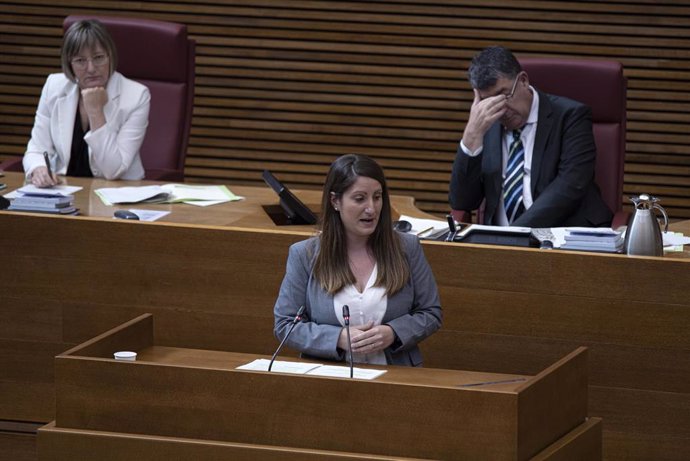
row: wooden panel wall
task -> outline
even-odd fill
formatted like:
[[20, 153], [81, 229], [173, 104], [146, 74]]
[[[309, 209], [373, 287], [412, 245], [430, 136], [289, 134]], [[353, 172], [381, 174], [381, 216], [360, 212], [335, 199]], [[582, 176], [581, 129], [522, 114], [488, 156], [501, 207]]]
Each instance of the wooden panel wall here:
[[270, 167], [287, 185], [319, 188], [328, 165], [339, 154], [353, 152], [370, 154], [383, 163], [394, 191], [415, 196], [421, 209], [433, 212], [446, 212], [448, 180], [456, 145], [465, 124], [471, 97], [465, 74], [469, 59], [478, 49], [491, 44], [506, 44], [520, 56], [559, 56], [621, 60], [628, 78], [628, 123], [625, 195], [650, 192], [659, 196], [673, 218], [690, 218], [690, 136], [686, 133], [690, 118], [687, 111], [690, 95], [690, 1], [494, 1], [446, 0], [313, 1], [229, 0], [104, 1], [28, 0], [20, 2], [0, 1], [0, 158], [22, 155], [32, 125], [35, 108], [46, 73], [58, 70], [62, 20], [67, 14], [90, 13], [145, 17], [186, 23], [197, 42], [197, 85], [192, 135], [185, 171], [189, 181], [218, 181], [248, 184], [261, 184], [260, 170]]

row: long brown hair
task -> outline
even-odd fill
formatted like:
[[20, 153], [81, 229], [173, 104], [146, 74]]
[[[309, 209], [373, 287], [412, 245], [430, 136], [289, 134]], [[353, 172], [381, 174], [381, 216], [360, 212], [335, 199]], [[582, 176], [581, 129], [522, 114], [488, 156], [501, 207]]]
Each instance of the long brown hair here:
[[384, 287], [388, 296], [392, 295], [404, 287], [409, 278], [409, 266], [404, 254], [399, 236], [393, 231], [392, 224], [390, 198], [383, 170], [373, 159], [363, 155], [349, 154], [340, 157], [333, 162], [328, 173], [323, 191], [320, 225], [320, 248], [315, 260], [314, 275], [324, 290], [333, 295], [346, 286], [355, 283], [356, 279], [350, 268], [348, 257], [345, 230], [339, 213], [334, 210], [331, 201], [332, 194], [339, 198], [354, 184], [358, 177], [367, 177], [378, 181], [382, 188], [382, 207], [377, 227], [369, 238], [368, 244], [375, 258], [377, 265], [377, 279], [374, 285]]

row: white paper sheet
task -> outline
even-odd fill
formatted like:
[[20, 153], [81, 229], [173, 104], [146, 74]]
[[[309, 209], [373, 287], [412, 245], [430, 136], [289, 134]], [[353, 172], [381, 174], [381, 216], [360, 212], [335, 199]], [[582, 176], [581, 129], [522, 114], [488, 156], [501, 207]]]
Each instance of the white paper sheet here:
[[[350, 378], [350, 368], [346, 366], [337, 366], [298, 362], [281, 361], [275, 360], [272, 367], [272, 372], [277, 372], [295, 374], [306, 374], [316, 376]], [[371, 380], [385, 373], [387, 370], [365, 369], [358, 368], [354, 367], [354, 379]], [[270, 360], [264, 359], [258, 359], [248, 363], [237, 367], [236, 369], [256, 371], [268, 371]]]
[[411, 216], [401, 215], [399, 219], [410, 222], [413, 228], [408, 232], [423, 238], [436, 231], [447, 230], [448, 226], [447, 221], [430, 219], [424, 219], [409, 217]]
[[[324, 365], [307, 372], [308, 375], [331, 377], [350, 378], [350, 368], [345, 366], [336, 366]], [[366, 369], [358, 368], [354, 367], [353, 374], [354, 379], [371, 380], [387, 372], [386, 370]]]
[[45, 188], [40, 188], [30, 184], [22, 187], [4, 196], [7, 198], [13, 198], [18, 195], [14, 195], [11, 197], [7, 197], [11, 194], [34, 194], [48, 195], [63, 196], [72, 195], [76, 192], [82, 190], [83, 188], [79, 186], [72, 186], [61, 184]]
[[[313, 369], [322, 366], [320, 364], [297, 362], [281, 361], [275, 360], [270, 371], [277, 372], [295, 374], [305, 374]], [[270, 360], [266, 359], [257, 359], [252, 362], [237, 367], [237, 369], [257, 371], [268, 371]]]
[[145, 221], [150, 222], [155, 221], [171, 213], [168, 211], [147, 210], [141, 209], [129, 209], [128, 211], [132, 212], [138, 216], [140, 221]]

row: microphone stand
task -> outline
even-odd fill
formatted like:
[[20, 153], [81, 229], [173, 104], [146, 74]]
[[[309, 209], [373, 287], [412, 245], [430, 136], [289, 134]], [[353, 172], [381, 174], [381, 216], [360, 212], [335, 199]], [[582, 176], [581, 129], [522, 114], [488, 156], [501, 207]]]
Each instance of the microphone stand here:
[[268, 367], [268, 372], [270, 372], [273, 364], [278, 354], [282, 348], [298, 322], [300, 321], [303, 314], [305, 310], [305, 305], [302, 305], [299, 309], [294, 319], [293, 320], [287, 333], [279, 345], [272, 357]]
[[347, 305], [343, 305], [343, 317], [347, 335], [349, 356], [350, 372], [350, 378], [353, 378], [353, 359], [352, 346], [350, 334], [350, 319], [349, 308]]

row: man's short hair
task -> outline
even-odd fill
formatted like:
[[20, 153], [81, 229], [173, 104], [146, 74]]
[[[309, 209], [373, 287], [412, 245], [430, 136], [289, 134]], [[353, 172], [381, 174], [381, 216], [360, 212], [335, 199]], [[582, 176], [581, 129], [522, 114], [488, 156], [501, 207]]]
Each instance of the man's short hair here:
[[499, 46], [493, 46], [484, 49], [474, 56], [471, 62], [468, 72], [468, 76], [471, 86], [478, 90], [485, 90], [494, 86], [499, 78], [503, 78], [514, 79], [522, 69], [521, 65], [509, 49]]

